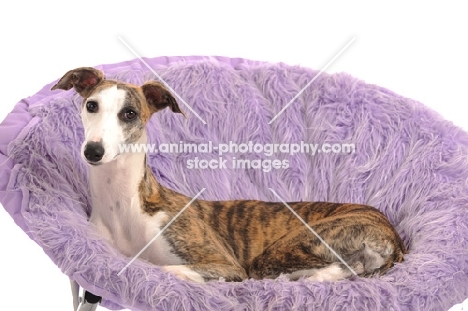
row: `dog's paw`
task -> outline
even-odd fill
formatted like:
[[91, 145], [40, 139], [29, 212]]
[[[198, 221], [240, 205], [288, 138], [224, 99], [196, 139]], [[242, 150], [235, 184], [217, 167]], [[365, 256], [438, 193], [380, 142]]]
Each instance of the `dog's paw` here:
[[312, 281], [324, 282], [325, 281], [336, 281], [344, 279], [349, 277], [353, 274], [346, 268], [342, 268], [339, 263], [334, 263], [326, 267], [318, 269], [314, 269], [314, 273], [309, 276], [308, 279]]
[[161, 267], [161, 268], [163, 272], [168, 272], [173, 274], [177, 277], [183, 280], [196, 282], [201, 283], [205, 283], [205, 281], [203, 277], [198, 273], [194, 271], [186, 266], [182, 265], [167, 265], [169, 266], [165, 266]]

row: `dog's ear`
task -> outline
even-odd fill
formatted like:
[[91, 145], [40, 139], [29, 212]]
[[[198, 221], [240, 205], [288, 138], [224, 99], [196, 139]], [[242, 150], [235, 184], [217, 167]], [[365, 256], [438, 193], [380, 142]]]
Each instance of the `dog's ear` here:
[[152, 113], [159, 111], [168, 107], [175, 113], [180, 113], [185, 116], [185, 115], [180, 109], [176, 100], [172, 94], [167, 90], [163, 84], [154, 81], [150, 81], [142, 85], [141, 88], [146, 99], [150, 107]]
[[72, 70], [68, 71], [52, 88], [51, 90], [61, 89], [62, 90], [68, 90], [73, 87], [77, 93], [79, 93], [82, 97], [86, 97], [92, 89], [104, 79], [104, 74], [99, 70], [89, 67], [82, 67]]

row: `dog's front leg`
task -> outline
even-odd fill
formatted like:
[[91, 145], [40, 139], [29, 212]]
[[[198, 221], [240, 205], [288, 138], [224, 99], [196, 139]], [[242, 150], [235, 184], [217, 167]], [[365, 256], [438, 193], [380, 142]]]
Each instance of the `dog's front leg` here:
[[233, 265], [225, 264], [194, 264], [190, 265], [174, 265], [162, 266], [162, 271], [172, 273], [181, 279], [191, 281], [202, 283], [212, 280], [218, 280], [222, 278], [226, 281], [235, 281], [239, 282], [248, 278], [246, 271], [241, 267]]

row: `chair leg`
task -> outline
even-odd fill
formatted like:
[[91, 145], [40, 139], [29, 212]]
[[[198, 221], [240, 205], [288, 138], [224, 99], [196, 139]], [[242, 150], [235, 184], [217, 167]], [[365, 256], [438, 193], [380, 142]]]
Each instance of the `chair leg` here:
[[101, 302], [102, 298], [91, 293], [87, 291], [84, 291], [84, 297], [80, 297], [79, 295], [80, 287], [76, 281], [74, 281], [70, 280], [71, 287], [73, 300], [73, 305], [74, 311], [95, 311], [100, 302]]
[[87, 291], [86, 290], [84, 296], [84, 300], [83, 302], [78, 310], [79, 311], [95, 311], [100, 302], [101, 302], [102, 298], [91, 293]]
[[72, 293], [73, 301], [73, 310], [76, 311], [77, 311], [80, 304], [81, 300], [79, 296], [79, 292], [80, 288], [77, 282], [72, 280], [70, 280], [71, 289]]

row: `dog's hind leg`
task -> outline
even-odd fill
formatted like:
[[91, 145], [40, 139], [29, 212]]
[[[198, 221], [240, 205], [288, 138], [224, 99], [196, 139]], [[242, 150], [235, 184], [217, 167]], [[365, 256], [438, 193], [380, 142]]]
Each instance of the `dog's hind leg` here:
[[328, 244], [326, 245], [319, 239], [306, 227], [299, 228], [292, 232], [287, 234], [266, 248], [263, 252], [253, 260], [249, 268], [249, 276], [257, 279], [268, 278], [275, 278], [283, 274], [294, 280], [304, 277], [319, 281], [333, 281], [350, 277], [354, 275], [368, 275], [377, 270], [384, 265], [388, 256], [383, 259], [376, 250], [376, 246], [383, 248], [388, 244], [384, 241], [373, 240], [370, 247], [367, 243], [369, 236], [375, 236], [372, 228], [361, 224], [352, 224], [348, 222], [345, 226], [339, 221], [332, 224], [325, 220], [312, 224], [313, 230]]

